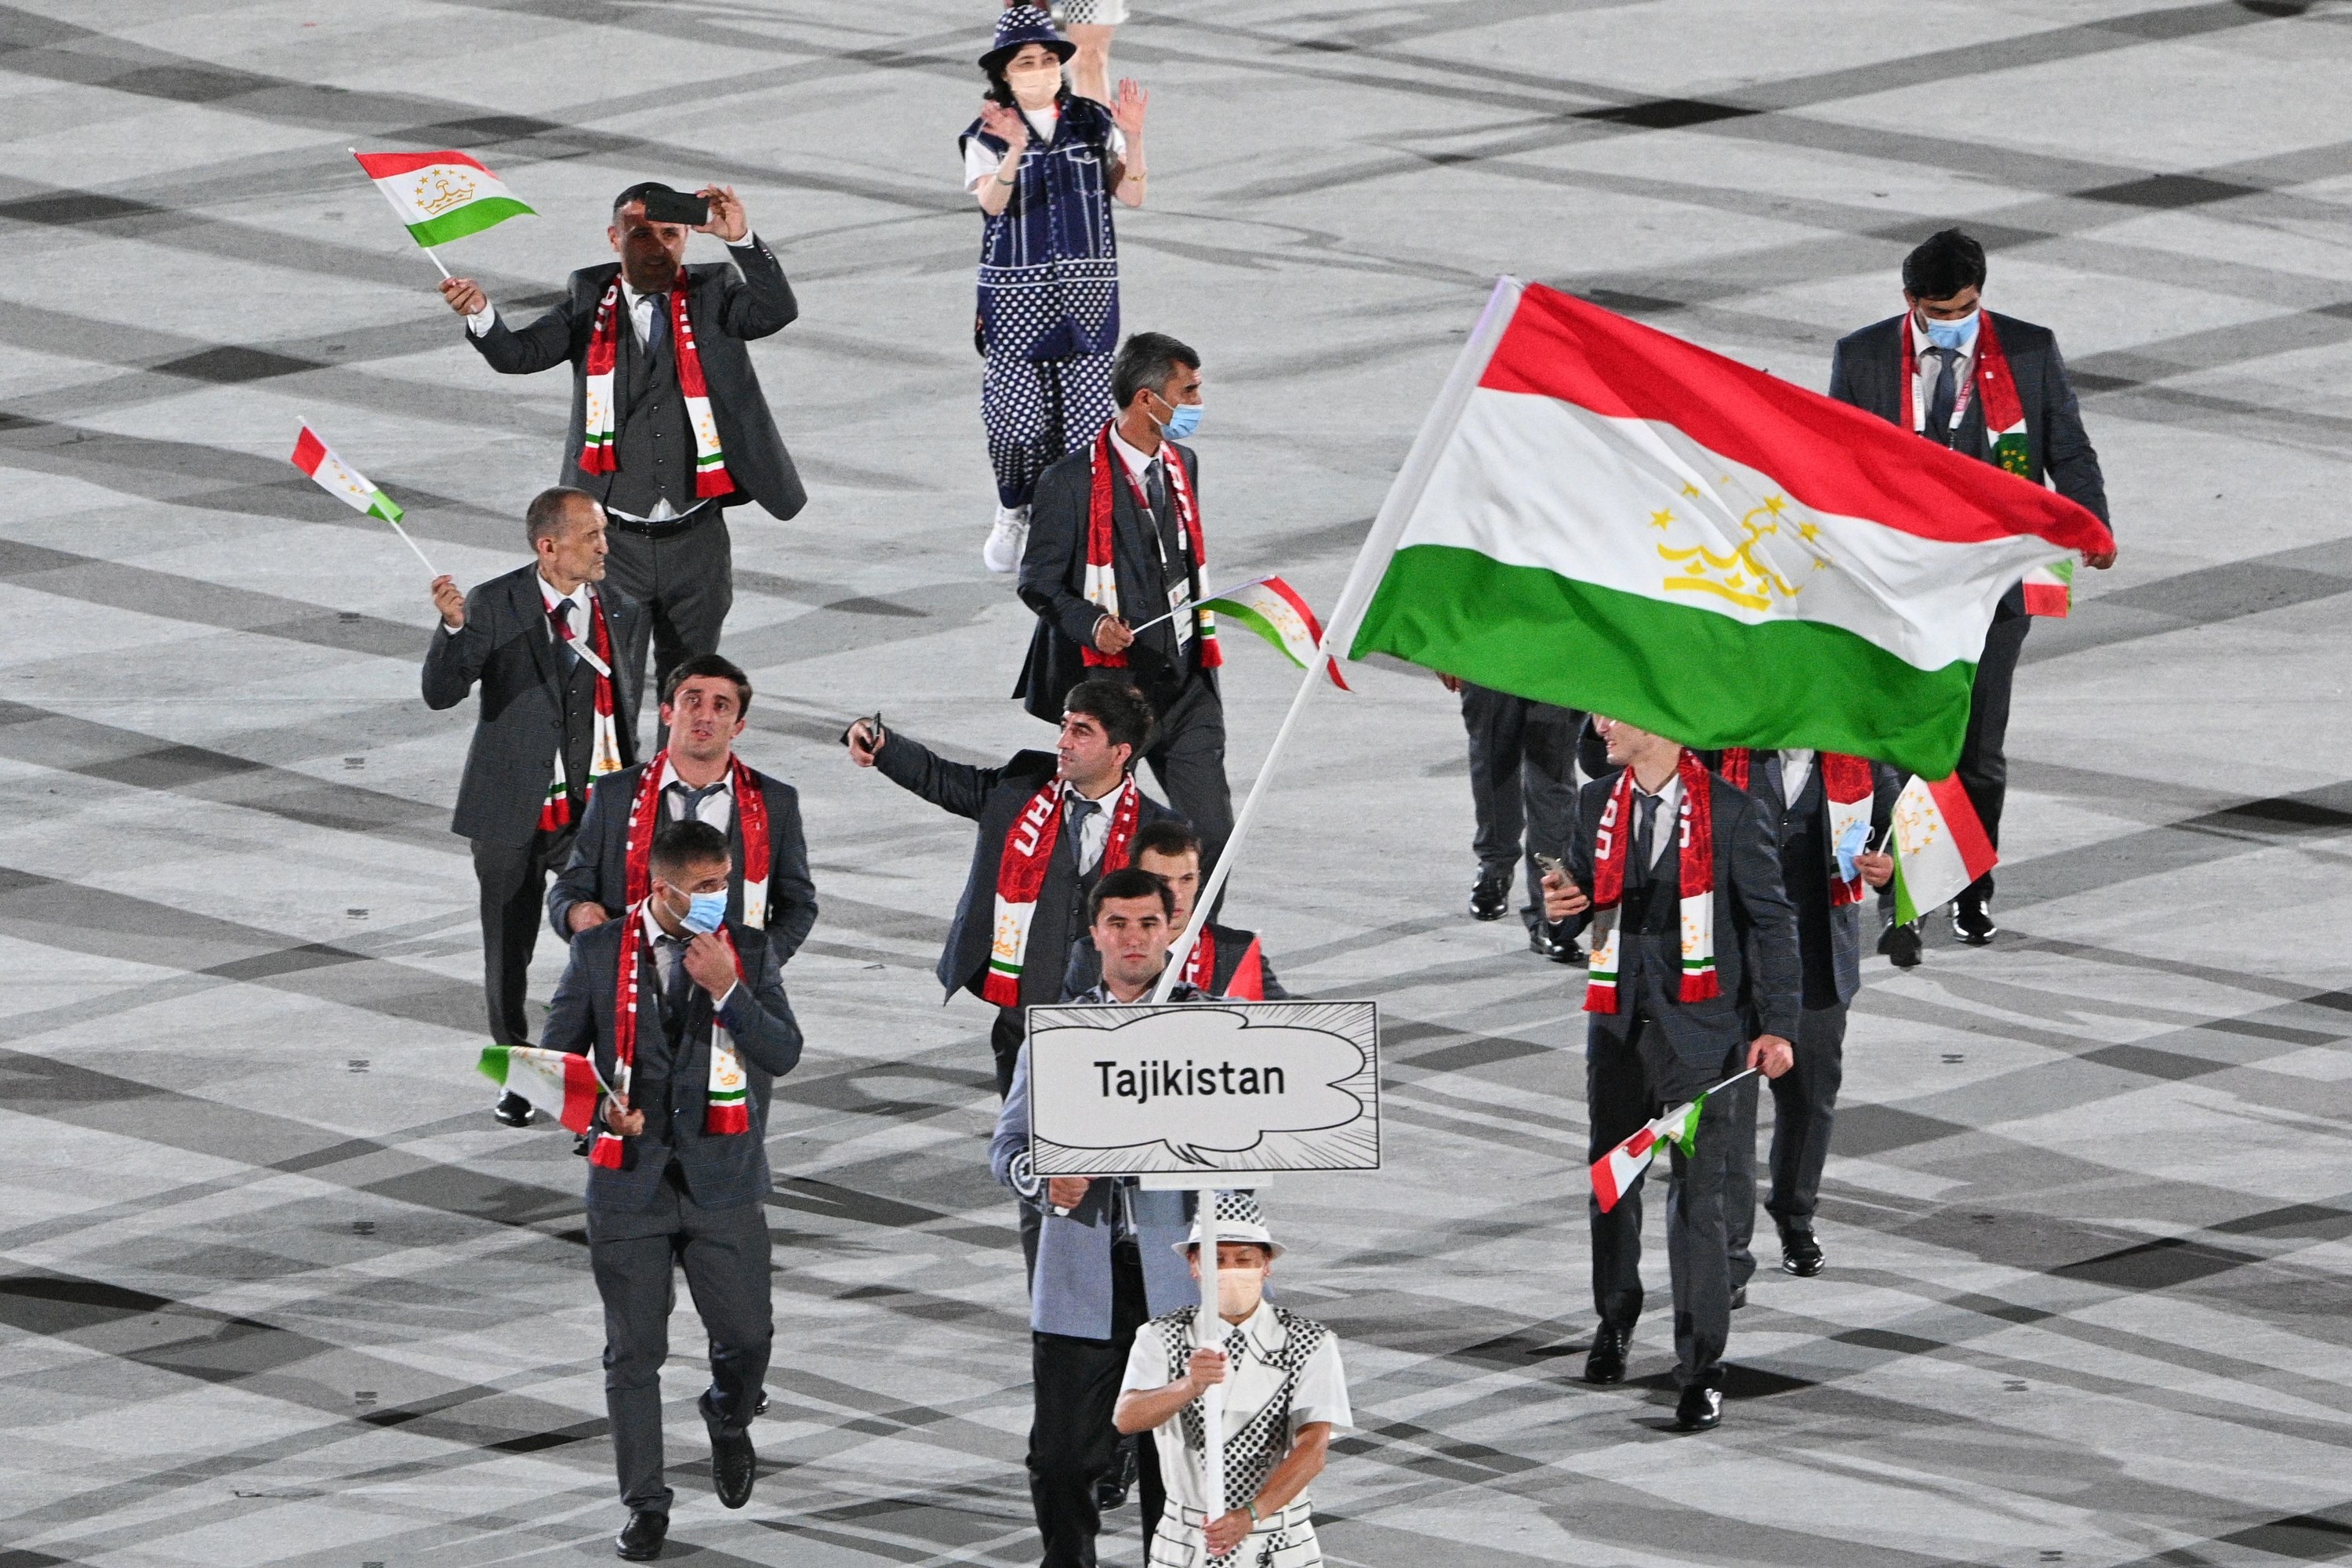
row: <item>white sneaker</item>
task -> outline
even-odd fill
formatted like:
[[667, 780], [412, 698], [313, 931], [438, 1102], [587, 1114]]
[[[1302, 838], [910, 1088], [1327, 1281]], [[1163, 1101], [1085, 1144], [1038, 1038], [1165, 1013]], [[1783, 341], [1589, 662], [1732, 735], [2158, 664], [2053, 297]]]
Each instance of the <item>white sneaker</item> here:
[[1024, 550], [1030, 510], [1026, 507], [1010, 509], [1000, 506], [996, 511], [994, 523], [983, 546], [982, 558], [986, 570], [998, 574], [1011, 574], [1018, 569]]

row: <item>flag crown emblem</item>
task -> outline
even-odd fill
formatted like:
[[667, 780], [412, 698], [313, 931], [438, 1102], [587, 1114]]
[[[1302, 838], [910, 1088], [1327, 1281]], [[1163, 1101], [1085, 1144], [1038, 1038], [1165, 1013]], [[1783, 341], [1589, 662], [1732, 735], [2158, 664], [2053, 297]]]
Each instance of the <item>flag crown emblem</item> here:
[[[1759, 551], [1767, 537], [1787, 540], [1812, 560], [1814, 570], [1825, 569], [1832, 563], [1818, 542], [1819, 525], [1783, 517], [1790, 506], [1785, 496], [1775, 492], [1740, 517], [1743, 541], [1728, 552], [1717, 552], [1703, 542], [1678, 549], [1664, 542], [1655, 547], [1666, 568], [1661, 588], [1670, 594], [1708, 594], [1753, 611], [1794, 603], [1802, 590]], [[1651, 526], [1669, 533], [1679, 518], [1670, 508], [1651, 514]], [[1695, 487], [1685, 485], [1684, 494], [1694, 494]]]
[[1916, 858], [1930, 848], [1943, 834], [1942, 817], [1932, 808], [1927, 797], [1906, 791], [1896, 802], [1892, 814], [1895, 835], [1904, 852]]
[[419, 211], [428, 216], [435, 216], [471, 201], [480, 193], [478, 184], [461, 169], [441, 164], [427, 171], [410, 190], [410, 200]]

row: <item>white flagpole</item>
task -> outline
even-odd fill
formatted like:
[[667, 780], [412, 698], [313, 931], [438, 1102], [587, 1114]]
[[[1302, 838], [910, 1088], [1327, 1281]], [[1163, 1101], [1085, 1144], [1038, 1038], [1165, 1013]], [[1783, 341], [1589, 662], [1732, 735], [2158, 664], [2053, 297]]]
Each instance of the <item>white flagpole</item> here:
[[[1195, 1326], [1201, 1348], [1223, 1349], [1224, 1323], [1219, 1309], [1217, 1192], [1202, 1188], [1197, 1194], [1197, 1221], [1201, 1237], [1198, 1250], [1201, 1305]], [[1228, 1508], [1225, 1496], [1223, 1420], [1227, 1383], [1209, 1386], [1201, 1396], [1204, 1447], [1202, 1466], [1205, 1511], [1211, 1521], [1222, 1517]], [[1226, 1375], [1230, 1381], [1235, 1370], [1229, 1365]]]
[[1290, 735], [1329, 658], [1343, 656], [1352, 638], [1354, 623], [1360, 619], [1447, 441], [1513, 316], [1523, 288], [1516, 279], [1499, 277], [1481, 316], [1425, 418], [1370, 530], [1318, 647], [1256, 776], [1212, 874], [1198, 891], [1192, 919], [1172, 947], [1152, 1000], [1164, 1003], [1181, 979], [1187, 961], [1228, 879]]
[[[387, 518], [386, 521], [417, 557], [430, 576], [436, 578], [440, 575], [415, 541], [399, 522]], [[593, 655], [583, 651], [583, 657], [587, 657], [593, 660]], [[602, 672], [609, 676], [609, 669]]]
[[[420, 247], [440, 272], [445, 280], [449, 279], [452, 276], [437, 254], [437, 250], [431, 247]], [[392, 206], [405, 231], [407, 224], [406, 215], [391, 195], [379, 184], [374, 185]], [[355, 148], [346, 147], [356, 161], [358, 156]], [[371, 184], [374, 184], [374, 181], [371, 178]], [[365, 166], [362, 165], [364, 174]]]

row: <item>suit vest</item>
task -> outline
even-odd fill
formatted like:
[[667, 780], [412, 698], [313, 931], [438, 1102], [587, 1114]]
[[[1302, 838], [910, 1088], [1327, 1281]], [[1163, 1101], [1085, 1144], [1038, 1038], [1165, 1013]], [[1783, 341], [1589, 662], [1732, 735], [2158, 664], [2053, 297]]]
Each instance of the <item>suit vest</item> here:
[[625, 294], [617, 335], [615, 382], [619, 405], [614, 443], [616, 471], [605, 476], [602, 499], [614, 509], [640, 517], [651, 515], [662, 499], [681, 514], [698, 503], [694, 491], [695, 449], [685, 402], [678, 389], [671, 323], [665, 319], [660, 341], [650, 353], [641, 346], [625, 305]]

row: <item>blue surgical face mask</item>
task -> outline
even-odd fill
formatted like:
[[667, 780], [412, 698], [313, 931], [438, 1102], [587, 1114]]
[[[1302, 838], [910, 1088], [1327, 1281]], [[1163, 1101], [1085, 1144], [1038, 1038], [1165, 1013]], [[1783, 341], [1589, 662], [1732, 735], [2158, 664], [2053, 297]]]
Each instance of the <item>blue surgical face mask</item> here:
[[1938, 348], [1948, 351], [1959, 351], [1974, 335], [1977, 325], [1978, 311], [1972, 310], [1967, 316], [1954, 321], [1923, 320], [1923, 327], [1932, 344]]
[[1162, 434], [1170, 439], [1186, 439], [1196, 433], [1201, 422], [1202, 405], [1198, 404], [1171, 405], [1171, 417], [1162, 425]]
[[729, 896], [723, 892], [688, 894], [688, 908], [679, 922], [688, 931], [698, 935], [716, 931], [723, 922]]

